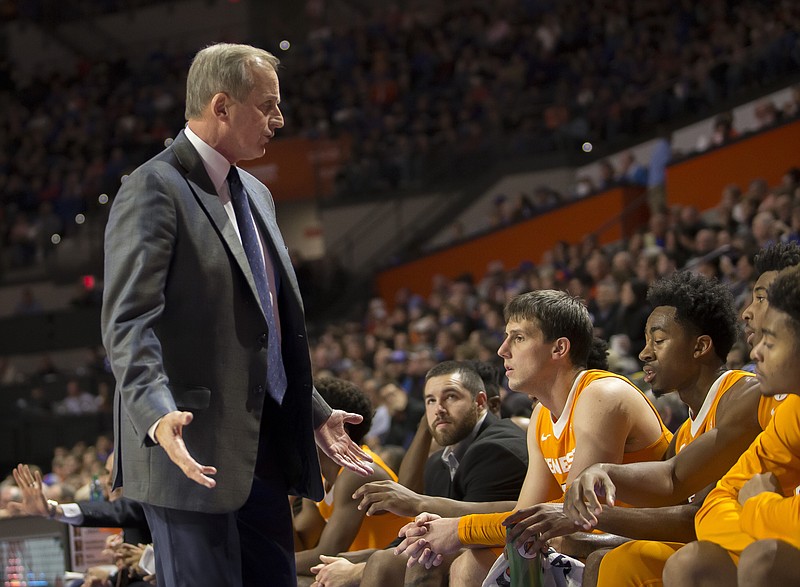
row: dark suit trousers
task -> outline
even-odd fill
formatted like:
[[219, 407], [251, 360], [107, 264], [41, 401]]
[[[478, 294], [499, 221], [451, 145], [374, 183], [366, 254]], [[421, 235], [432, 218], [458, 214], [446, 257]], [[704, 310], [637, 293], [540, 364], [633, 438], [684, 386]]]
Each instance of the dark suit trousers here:
[[211, 514], [172, 509], [143, 504], [154, 540], [158, 587], [195, 587], [199, 586], [232, 587], [254, 587], [262, 585], [281, 587], [296, 586], [296, 576], [291, 515], [283, 476], [278, 470], [264, 479], [254, 478], [250, 495], [242, 508], [235, 512], [224, 514]]

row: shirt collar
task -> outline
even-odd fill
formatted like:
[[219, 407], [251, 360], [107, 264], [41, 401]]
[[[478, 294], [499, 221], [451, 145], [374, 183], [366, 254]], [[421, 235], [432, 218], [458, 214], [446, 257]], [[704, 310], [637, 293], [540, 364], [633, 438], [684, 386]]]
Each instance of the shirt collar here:
[[231, 167], [230, 163], [225, 157], [204, 141], [195, 133], [187, 125], [184, 130], [185, 135], [197, 151], [210, 178], [218, 194], [221, 193], [221, 189], [227, 180], [227, 176]]

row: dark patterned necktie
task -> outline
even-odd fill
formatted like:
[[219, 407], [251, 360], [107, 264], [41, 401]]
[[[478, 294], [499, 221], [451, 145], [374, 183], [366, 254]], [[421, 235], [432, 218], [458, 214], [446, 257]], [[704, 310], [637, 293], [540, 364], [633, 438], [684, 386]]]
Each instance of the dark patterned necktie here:
[[[227, 178], [229, 185], [231, 198], [244, 250], [253, 275], [258, 294], [268, 327], [267, 344], [268, 369], [267, 374], [267, 390], [271, 397], [280, 405], [283, 399], [287, 385], [286, 375], [283, 363], [275, 315], [268, 280], [265, 261], [261, 253], [258, 234], [256, 232], [247, 194], [241, 182], [237, 168], [232, 165]], [[265, 249], [265, 255], [270, 253]]]

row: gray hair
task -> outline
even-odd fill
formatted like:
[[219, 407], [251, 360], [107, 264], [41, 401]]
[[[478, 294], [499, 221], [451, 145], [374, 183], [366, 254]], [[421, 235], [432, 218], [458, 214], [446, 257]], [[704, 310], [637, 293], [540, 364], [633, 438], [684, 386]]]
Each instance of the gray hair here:
[[249, 45], [220, 43], [205, 47], [195, 55], [188, 73], [186, 84], [187, 88], [186, 97], [185, 118], [189, 120], [199, 118], [214, 95], [221, 92], [226, 93], [238, 101], [243, 101], [248, 97], [254, 86], [252, 71], [254, 67], [270, 67], [276, 71], [280, 60], [269, 52]]

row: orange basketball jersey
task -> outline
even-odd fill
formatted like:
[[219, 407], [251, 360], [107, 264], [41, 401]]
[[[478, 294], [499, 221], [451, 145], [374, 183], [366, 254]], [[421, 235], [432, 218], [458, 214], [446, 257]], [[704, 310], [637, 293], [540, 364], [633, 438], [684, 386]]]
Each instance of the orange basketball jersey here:
[[[760, 434], [739, 460], [721, 480], [708, 496], [695, 517], [697, 539], [715, 542], [730, 552], [735, 557], [753, 541], [770, 538], [781, 539], [800, 549], [800, 396], [792, 395], [784, 400], [764, 432]], [[748, 499], [742, 507], [738, 500], [739, 492], [746, 482], [755, 475], [768, 472], [775, 474], [782, 493], [764, 492]]]
[[676, 438], [675, 448], [676, 454], [702, 434], [714, 428], [716, 424], [716, 411], [722, 396], [744, 377], [755, 377], [750, 371], [732, 370], [724, 373], [712, 384], [698, 414], [694, 415], [690, 411], [690, 416], [681, 426], [675, 434]]
[[622, 463], [655, 460], [660, 460], [673, 436], [663, 423], [656, 409], [643, 393], [625, 377], [603, 370], [587, 370], [578, 375], [569, 394], [564, 410], [557, 421], [553, 421], [551, 412], [542, 405], [535, 423], [537, 439], [544, 458], [551, 472], [562, 489], [565, 490], [567, 478], [573, 462], [575, 450], [575, 439], [572, 427], [572, 420], [574, 409], [583, 390], [594, 381], [609, 377], [620, 379], [629, 385], [646, 400], [661, 425], [662, 433], [658, 440], [646, 448], [633, 452], [624, 454]]

